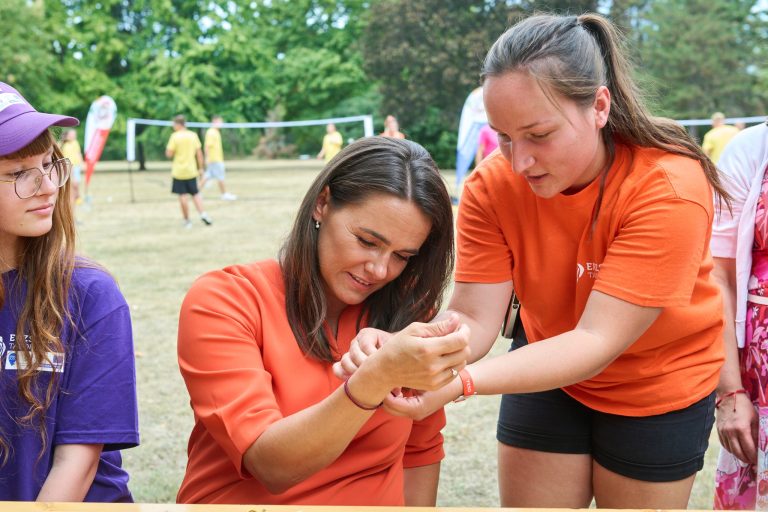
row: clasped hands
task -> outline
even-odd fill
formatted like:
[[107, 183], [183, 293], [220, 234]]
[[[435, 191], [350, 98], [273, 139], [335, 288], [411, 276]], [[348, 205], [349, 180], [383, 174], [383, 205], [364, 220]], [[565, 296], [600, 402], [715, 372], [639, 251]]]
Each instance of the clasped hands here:
[[372, 328], [363, 328], [352, 341], [349, 350], [333, 367], [334, 374], [341, 379], [347, 379], [364, 367], [367, 374], [378, 380], [390, 390], [383, 401], [383, 407], [391, 414], [409, 417], [417, 420], [428, 416], [457, 396], [461, 389], [460, 384], [454, 397], [438, 390], [457, 380], [456, 373], [466, 366], [470, 354], [469, 343], [470, 331], [468, 325], [460, 323], [460, 318], [455, 312], [443, 313], [441, 320], [431, 323], [413, 323], [397, 333], [392, 333]]

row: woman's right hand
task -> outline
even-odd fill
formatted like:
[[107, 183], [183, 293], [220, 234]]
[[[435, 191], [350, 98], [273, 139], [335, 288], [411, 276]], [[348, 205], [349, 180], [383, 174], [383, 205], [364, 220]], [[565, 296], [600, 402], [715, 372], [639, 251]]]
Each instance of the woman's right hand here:
[[366, 359], [360, 369], [370, 370], [387, 383], [391, 389], [403, 387], [421, 390], [436, 390], [455, 379], [456, 373], [464, 367], [470, 354], [469, 343], [470, 330], [466, 324], [460, 324], [458, 315], [450, 314], [443, 321], [431, 323], [413, 323], [394, 335], [373, 354]]
[[[377, 351], [390, 339], [397, 334], [370, 327], [361, 329], [351, 342], [348, 352], [343, 355], [340, 360], [333, 364], [333, 372], [340, 380], [345, 380], [352, 376], [365, 361], [369, 357]], [[434, 333], [445, 329], [447, 333], [453, 328], [458, 328], [459, 317], [455, 312], [445, 311], [437, 315], [430, 324], [439, 324], [443, 322], [447, 322]]]
[[716, 427], [721, 445], [741, 461], [748, 464], [756, 464], [757, 460], [758, 426], [758, 417], [751, 399], [746, 394], [738, 393], [724, 399], [716, 411]]

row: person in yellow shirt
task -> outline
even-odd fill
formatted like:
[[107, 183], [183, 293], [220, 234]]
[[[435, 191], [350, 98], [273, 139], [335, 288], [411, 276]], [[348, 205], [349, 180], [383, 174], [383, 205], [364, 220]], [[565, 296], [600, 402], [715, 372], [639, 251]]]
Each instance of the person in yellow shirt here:
[[214, 115], [211, 120], [212, 126], [206, 131], [204, 143], [205, 157], [207, 167], [201, 184], [201, 188], [205, 187], [209, 180], [217, 180], [220, 191], [222, 200], [231, 201], [236, 200], [237, 196], [226, 191], [225, 178], [226, 172], [224, 164], [223, 149], [221, 134], [220, 129], [223, 120], [220, 115]]
[[166, 157], [172, 158], [172, 193], [178, 194], [185, 228], [191, 228], [192, 224], [189, 218], [188, 200], [191, 195], [202, 222], [207, 225], [212, 225], [212, 220], [204, 210], [197, 183], [198, 176], [202, 173], [203, 161], [202, 145], [196, 133], [187, 129], [184, 116], [178, 114], [173, 121], [174, 132], [171, 136], [166, 147]]
[[335, 124], [329, 123], [326, 127], [326, 134], [323, 139], [322, 149], [317, 156], [318, 159], [323, 159], [327, 164], [334, 156], [340, 152], [343, 144], [343, 139], [341, 134], [336, 129]]
[[702, 148], [706, 155], [716, 164], [717, 164], [724, 149], [727, 144], [740, 130], [734, 126], [725, 124], [725, 115], [721, 112], [717, 112], [712, 115], [712, 124], [713, 128], [704, 135]]
[[79, 185], [81, 181], [83, 158], [81, 147], [77, 139], [77, 132], [73, 129], [68, 129], [63, 133], [60, 148], [64, 158], [68, 158], [71, 162], [72, 168], [70, 179], [71, 184], [70, 191], [71, 189], [70, 199], [72, 206], [72, 210], [75, 211], [75, 206], [80, 198]]

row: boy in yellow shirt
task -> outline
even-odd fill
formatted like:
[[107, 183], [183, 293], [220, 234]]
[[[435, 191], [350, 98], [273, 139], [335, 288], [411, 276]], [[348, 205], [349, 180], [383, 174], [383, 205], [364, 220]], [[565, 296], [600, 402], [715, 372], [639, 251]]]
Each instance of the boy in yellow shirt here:
[[208, 225], [212, 225], [212, 220], [204, 210], [197, 183], [198, 176], [202, 173], [203, 161], [202, 145], [196, 133], [187, 129], [184, 116], [178, 115], [174, 118], [173, 125], [174, 132], [170, 137], [166, 149], [166, 156], [172, 159], [172, 192], [179, 195], [179, 200], [185, 228], [191, 228], [192, 224], [189, 218], [188, 200], [191, 195], [202, 222]]
[[236, 200], [237, 196], [226, 191], [225, 180], [226, 171], [224, 164], [222, 140], [220, 131], [220, 127], [223, 120], [221, 116], [217, 115], [211, 118], [212, 126], [206, 131], [204, 144], [207, 167], [201, 184], [201, 188], [205, 187], [206, 183], [212, 179], [217, 181], [221, 194], [221, 199], [230, 201]]

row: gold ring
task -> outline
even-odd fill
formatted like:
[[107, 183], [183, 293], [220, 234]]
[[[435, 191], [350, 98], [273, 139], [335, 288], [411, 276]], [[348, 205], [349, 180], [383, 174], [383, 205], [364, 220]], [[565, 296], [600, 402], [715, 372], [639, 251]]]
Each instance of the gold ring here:
[[450, 371], [451, 373], [454, 378], [458, 375], [458, 371], [454, 368], [450, 368]]

